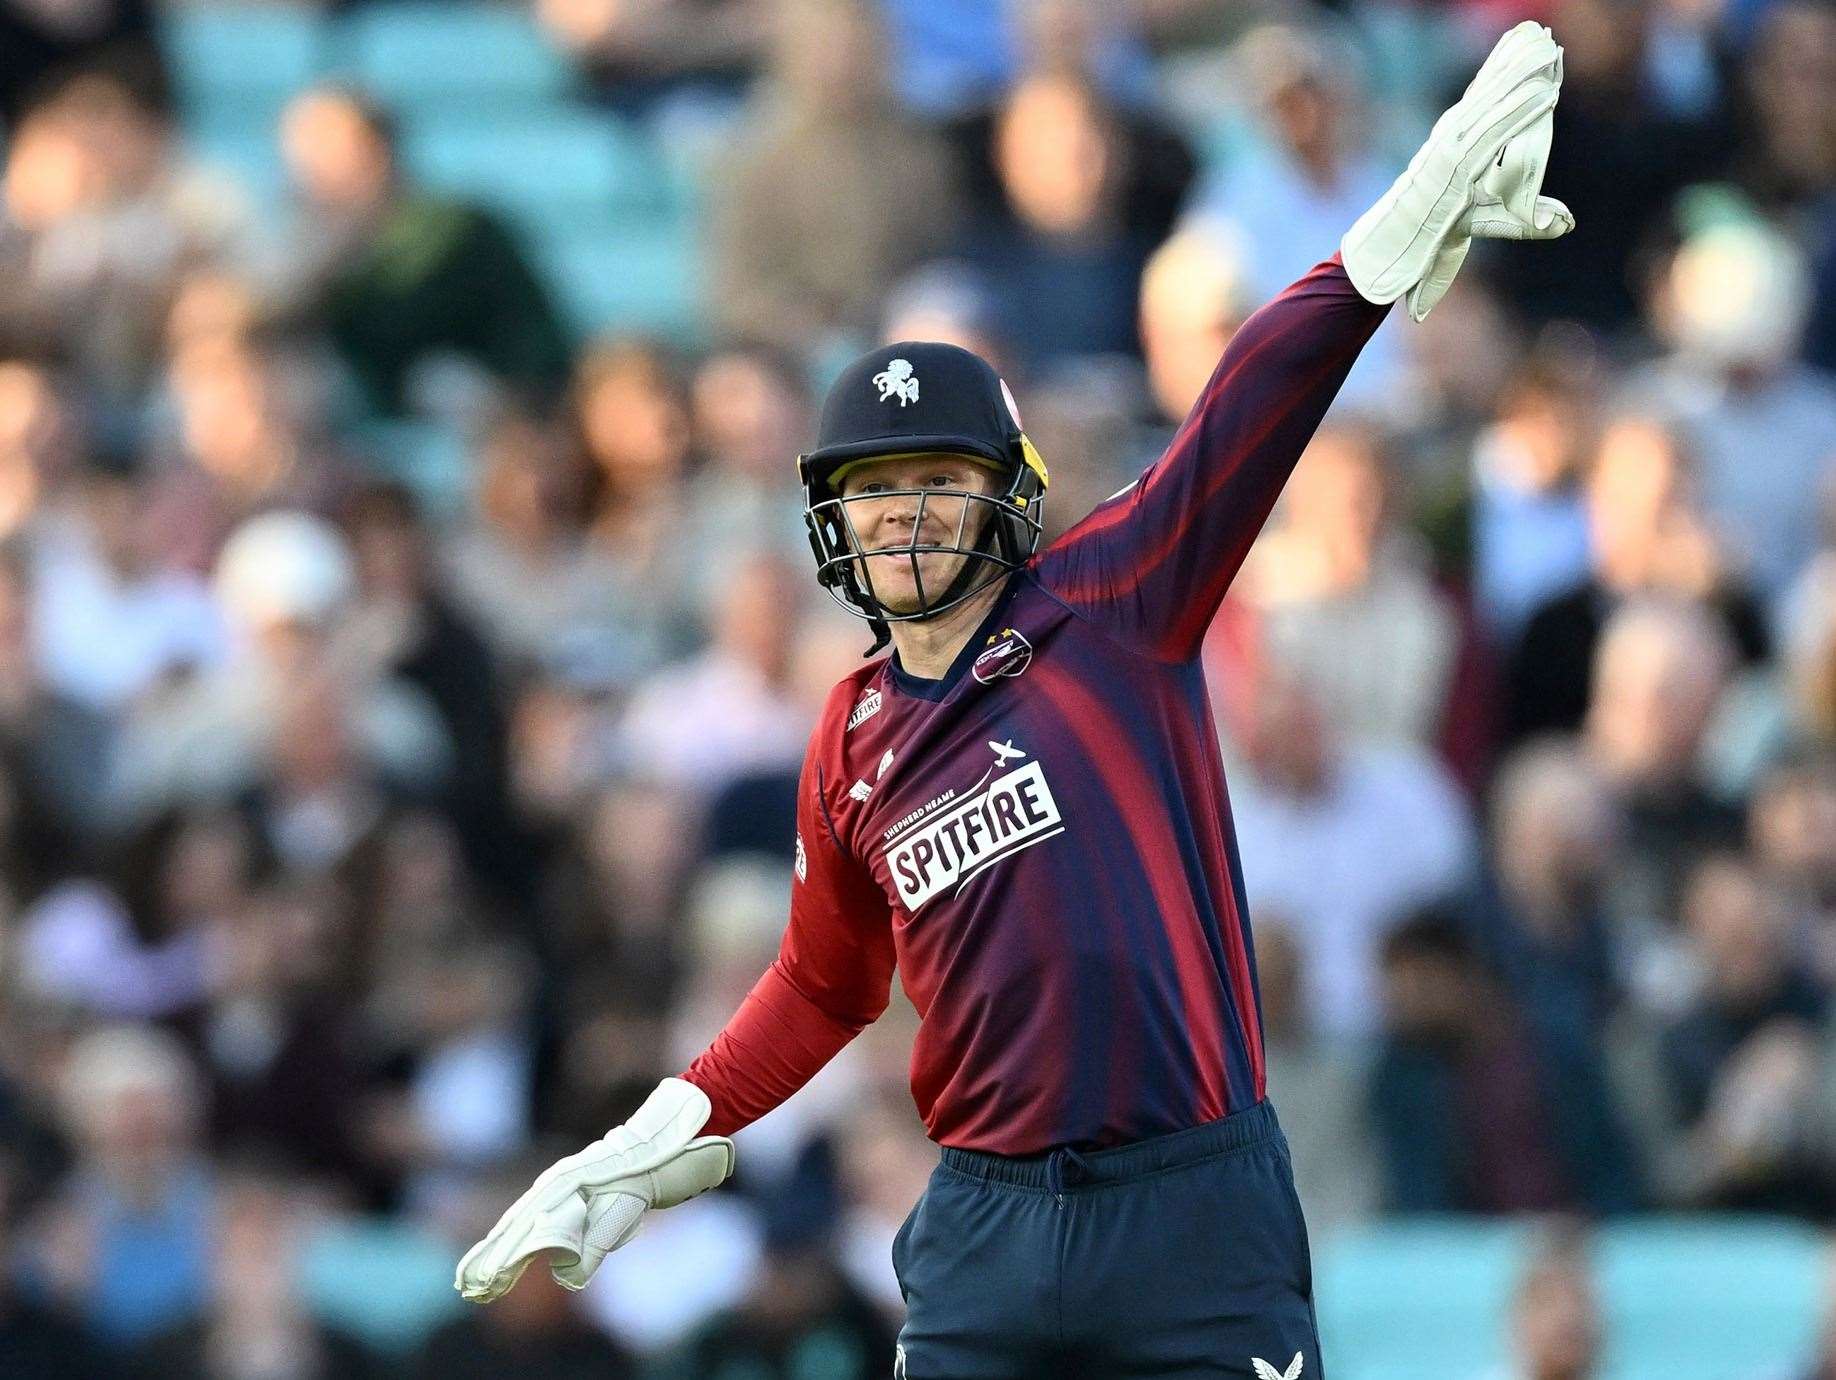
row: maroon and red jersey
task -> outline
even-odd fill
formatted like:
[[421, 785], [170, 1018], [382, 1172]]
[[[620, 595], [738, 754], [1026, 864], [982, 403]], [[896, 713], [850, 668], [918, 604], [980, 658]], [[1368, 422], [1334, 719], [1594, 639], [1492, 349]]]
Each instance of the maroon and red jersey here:
[[779, 1105], [886, 1008], [894, 967], [922, 1019], [911, 1062], [911, 1091], [933, 1141], [1018, 1156], [1062, 1145], [1106, 1147], [1189, 1128], [1253, 1105], [1265, 1095], [1260, 1010], [1244, 890], [1210, 699], [1198, 658], [1202, 637], [1290, 471], [1384, 311], [1357, 294], [1334, 255], [1252, 316], [1234, 337], [1191, 414], [1157, 463], [1008, 579], [997, 601], [941, 680], [913, 678], [893, 656], [868, 663], [833, 690], [808, 747], [799, 792], [793, 904], [779, 955], [726, 1028], [685, 1073], [713, 1102], [709, 1133], [730, 1133]]

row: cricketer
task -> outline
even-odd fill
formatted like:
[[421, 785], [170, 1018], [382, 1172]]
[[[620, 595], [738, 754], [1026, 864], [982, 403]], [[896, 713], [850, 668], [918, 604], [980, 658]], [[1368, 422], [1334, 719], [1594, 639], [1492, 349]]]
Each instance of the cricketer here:
[[779, 955], [711, 1046], [608, 1136], [547, 1170], [460, 1263], [456, 1286], [473, 1301], [497, 1298], [542, 1251], [561, 1283], [579, 1289], [644, 1217], [722, 1183], [735, 1166], [731, 1135], [789, 1098], [886, 1008], [895, 967], [922, 1021], [911, 1060], [911, 1095], [941, 1160], [892, 1247], [908, 1313], [889, 1372], [915, 1380], [1062, 1375], [1321, 1378], [1307, 1239], [1286, 1143], [1267, 1093], [1254, 951], [1219, 744], [1198, 652], [1221, 599], [1357, 355], [1398, 297], [1419, 322], [1447, 289], [1476, 237], [1547, 240], [1574, 226], [1566, 207], [1540, 194], [1563, 58], [1548, 29], [1528, 21], [1508, 31], [1400, 177], [1323, 261], [1243, 324], [1163, 456], [1044, 551], [1038, 550], [1048, 474], [1005, 384], [983, 360], [955, 346], [907, 340], [876, 349], [841, 373], [824, 406], [816, 447], [798, 459], [819, 582], [892, 645], [833, 688], [808, 748], [799, 785], [792, 906]]

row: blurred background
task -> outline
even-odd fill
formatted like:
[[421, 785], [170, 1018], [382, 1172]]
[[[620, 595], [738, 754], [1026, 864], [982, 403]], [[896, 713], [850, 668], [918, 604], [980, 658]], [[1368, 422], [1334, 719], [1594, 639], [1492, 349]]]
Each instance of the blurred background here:
[[901, 1310], [888, 1245], [935, 1161], [904, 1086], [914, 1016], [902, 1001], [789, 1105], [742, 1134], [738, 1184], [655, 1218], [577, 1300], [537, 1270], [490, 1310], [461, 1310], [452, 1263], [545, 1163], [600, 1134], [704, 1046], [772, 956], [787, 912], [795, 773], [821, 697], [869, 640], [814, 587], [792, 474], [824, 385], [850, 355], [884, 339], [953, 339], [999, 365], [1051, 467], [1055, 532], [1157, 456], [1244, 315], [1336, 248], [1505, 27], [1526, 15], [1554, 25], [1568, 68], [1546, 188], [1576, 210], [1578, 231], [1549, 246], [1483, 247], [1424, 326], [1391, 319], [1368, 347], [1236, 585], [1206, 651], [1255, 921], [1272, 1075], [1313, 1231], [1322, 1336], [1339, 1380], [1836, 1377], [1827, 1233], [1836, 1216], [1836, 61], [1836, 6], [1812, 0], [615, 0], [302, 6], [0, 0], [0, 1374], [294, 1380], [374, 1374], [828, 1380], [887, 1375]]

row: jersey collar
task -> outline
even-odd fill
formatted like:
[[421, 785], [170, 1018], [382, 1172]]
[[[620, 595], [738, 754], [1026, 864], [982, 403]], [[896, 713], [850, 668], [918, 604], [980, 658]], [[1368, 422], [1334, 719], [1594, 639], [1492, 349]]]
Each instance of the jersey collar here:
[[984, 647], [990, 635], [998, 629], [1016, 593], [1023, 571], [1014, 571], [1007, 579], [1004, 587], [982, 621], [966, 641], [943, 676], [936, 679], [923, 678], [907, 672], [900, 663], [896, 647], [888, 662], [889, 678], [898, 691], [909, 696], [933, 702], [943, 700], [962, 678]]

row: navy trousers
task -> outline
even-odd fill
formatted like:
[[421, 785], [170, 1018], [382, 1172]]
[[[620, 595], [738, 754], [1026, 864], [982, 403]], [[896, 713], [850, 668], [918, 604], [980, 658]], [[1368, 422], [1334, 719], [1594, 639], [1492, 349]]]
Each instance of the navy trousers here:
[[1309, 1250], [1288, 1148], [1270, 1102], [1215, 1122], [1111, 1150], [1008, 1157], [946, 1148], [923, 1194], [894, 1240], [893, 1263], [909, 1310], [893, 1372], [904, 1380], [1035, 1380], [1245, 1377], [1323, 1380], [1312, 1298]]

